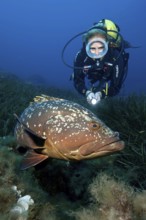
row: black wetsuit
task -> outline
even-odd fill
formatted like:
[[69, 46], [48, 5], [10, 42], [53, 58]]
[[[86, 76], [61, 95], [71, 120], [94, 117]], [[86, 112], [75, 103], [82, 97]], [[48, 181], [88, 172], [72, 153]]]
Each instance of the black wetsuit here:
[[[86, 91], [92, 89], [93, 93], [94, 92], [100, 91], [102, 94], [102, 98], [114, 96], [119, 93], [128, 67], [128, 62], [129, 54], [124, 52], [123, 51], [119, 57], [119, 55], [120, 51], [114, 48], [109, 48], [107, 53], [102, 60], [100, 59], [96, 60], [91, 58], [87, 56], [85, 49], [85, 47], [83, 47], [77, 54], [74, 62], [74, 66], [77, 67], [82, 67], [90, 65], [92, 65], [92, 68], [81, 70], [77, 69], [74, 69], [74, 75], [73, 79], [74, 81], [74, 85], [77, 91], [81, 94], [85, 95]], [[90, 81], [90, 86], [86, 86], [86, 78]], [[97, 83], [98, 81], [98, 85], [96, 85]], [[108, 87], [107, 85], [108, 82]]]

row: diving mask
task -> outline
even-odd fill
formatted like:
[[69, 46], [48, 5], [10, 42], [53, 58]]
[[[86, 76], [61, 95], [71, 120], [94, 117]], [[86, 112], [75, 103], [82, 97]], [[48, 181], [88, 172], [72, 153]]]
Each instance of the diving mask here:
[[94, 59], [98, 59], [102, 57], [107, 53], [108, 49], [108, 42], [107, 42], [103, 39], [99, 38], [95, 38], [93, 39], [87, 43], [86, 48], [86, 52], [89, 57]]

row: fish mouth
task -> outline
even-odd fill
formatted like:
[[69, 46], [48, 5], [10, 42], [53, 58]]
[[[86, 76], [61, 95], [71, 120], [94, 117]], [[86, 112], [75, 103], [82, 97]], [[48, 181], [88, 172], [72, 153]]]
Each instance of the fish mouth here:
[[99, 147], [98, 145], [98, 150], [101, 151], [111, 152], [118, 151], [122, 150], [125, 146], [124, 140], [123, 142], [119, 137], [119, 133], [117, 132], [115, 132], [115, 135], [113, 137], [109, 138], [107, 138]]
[[100, 151], [104, 151], [105, 150], [111, 152], [115, 151], [119, 151], [123, 149], [124, 149], [125, 145], [124, 141], [120, 140], [116, 140], [116, 141], [111, 142], [101, 147], [101, 149], [99, 148]]
[[122, 151], [120, 150], [124, 149], [125, 145], [124, 141], [120, 140], [118, 137], [114, 137], [109, 141], [105, 141], [104, 145], [103, 143], [99, 144], [97, 142], [93, 142], [87, 143], [81, 146], [80, 148], [80, 152], [81, 156], [85, 159], [86, 158], [88, 159], [92, 158], [106, 155], [116, 153], [114, 152]]

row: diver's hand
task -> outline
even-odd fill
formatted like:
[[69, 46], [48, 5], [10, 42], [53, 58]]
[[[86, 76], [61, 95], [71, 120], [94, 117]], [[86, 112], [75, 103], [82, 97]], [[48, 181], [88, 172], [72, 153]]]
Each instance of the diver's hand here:
[[92, 93], [94, 92], [88, 91], [86, 93], [87, 102], [92, 105], [95, 105], [99, 103], [101, 99], [102, 95], [102, 93], [100, 92]]
[[88, 90], [87, 89], [86, 96], [87, 102], [90, 104], [92, 104], [92, 100], [96, 99], [95, 98], [95, 94], [92, 92]]
[[102, 93], [100, 92], [96, 92], [94, 95], [97, 103], [100, 102], [102, 95]]

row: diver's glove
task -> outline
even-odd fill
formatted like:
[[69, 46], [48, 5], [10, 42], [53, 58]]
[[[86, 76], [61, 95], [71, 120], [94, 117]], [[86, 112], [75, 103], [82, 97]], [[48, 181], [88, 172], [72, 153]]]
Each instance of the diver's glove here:
[[88, 103], [91, 104], [92, 104], [92, 100], [96, 99], [95, 98], [95, 94], [92, 92], [88, 90], [86, 92], [86, 98]]
[[86, 92], [87, 102], [92, 105], [97, 105], [95, 104], [99, 103], [100, 99], [101, 101], [102, 94], [103, 93], [99, 92], [94, 93], [90, 91], [88, 91]]
[[100, 102], [102, 95], [102, 93], [100, 92], [96, 92], [95, 94], [95, 98], [97, 103], [96, 104], [99, 102]]

